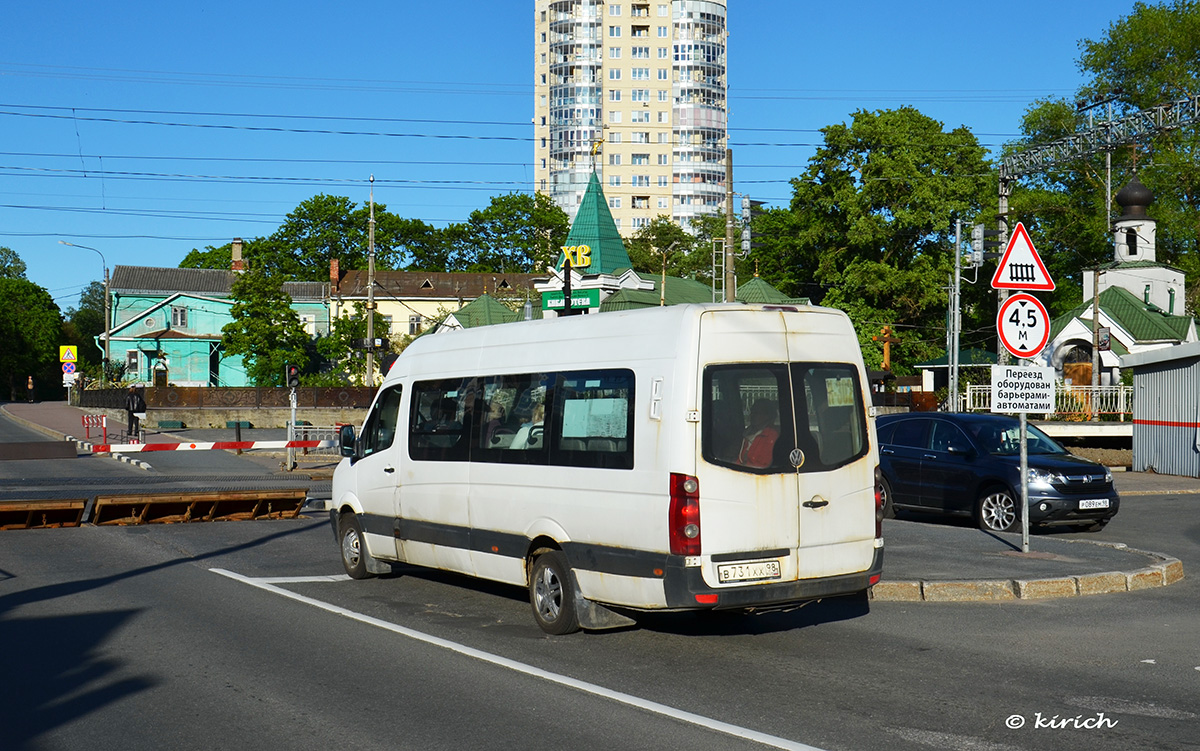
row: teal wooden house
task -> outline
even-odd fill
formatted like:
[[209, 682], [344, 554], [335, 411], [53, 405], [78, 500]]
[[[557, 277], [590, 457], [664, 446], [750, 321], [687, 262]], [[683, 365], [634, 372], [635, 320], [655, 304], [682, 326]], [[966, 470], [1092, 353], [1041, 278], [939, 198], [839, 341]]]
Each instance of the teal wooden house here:
[[[236, 273], [224, 270], [115, 266], [110, 284], [111, 308], [110, 357], [126, 363], [126, 378], [142, 384], [159, 385], [240, 387], [249, 385], [241, 356], [226, 357], [222, 347], [222, 327], [232, 322], [230, 293]], [[328, 284], [319, 282], [287, 282], [282, 287], [292, 298], [292, 307], [311, 336], [326, 335], [329, 330]], [[96, 344], [103, 351], [104, 343], [101, 335]]]

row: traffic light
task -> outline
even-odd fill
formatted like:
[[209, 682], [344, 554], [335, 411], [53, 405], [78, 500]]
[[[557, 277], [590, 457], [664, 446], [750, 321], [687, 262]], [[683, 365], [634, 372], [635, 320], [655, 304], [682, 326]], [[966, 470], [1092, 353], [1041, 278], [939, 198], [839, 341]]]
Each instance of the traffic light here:
[[1000, 234], [999, 230], [987, 230], [983, 224], [975, 224], [972, 229], [972, 248], [974, 265], [980, 265], [984, 259], [993, 260], [999, 257], [999, 253], [992, 250], [999, 248], [1001, 243], [997, 240], [987, 238], [998, 238]]
[[300, 384], [300, 369], [297, 365], [287, 364], [285, 367], [287, 386], [291, 388], [297, 388]]

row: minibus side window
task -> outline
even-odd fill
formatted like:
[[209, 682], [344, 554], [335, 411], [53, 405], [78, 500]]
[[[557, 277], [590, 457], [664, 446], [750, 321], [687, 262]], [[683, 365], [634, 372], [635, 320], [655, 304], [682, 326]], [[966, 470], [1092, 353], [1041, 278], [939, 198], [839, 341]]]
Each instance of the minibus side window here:
[[473, 379], [443, 379], [414, 383], [412, 391], [412, 404], [409, 422], [409, 455], [413, 460], [467, 461], [469, 455], [469, 441], [467, 437], [473, 419], [476, 392]]
[[532, 464], [629, 469], [633, 467], [633, 439], [634, 373], [628, 370], [583, 371], [516, 374], [416, 382], [412, 388], [413, 403], [409, 424], [409, 455], [413, 460]]
[[386, 389], [376, 401], [375, 406], [364, 425], [361, 441], [362, 458], [384, 450], [391, 446], [394, 441], [399, 419], [399, 410], [403, 386], [398, 385]]
[[633, 435], [634, 375], [630, 370], [603, 370], [561, 373], [558, 378], [553, 408], [550, 463], [555, 465], [620, 469], [633, 469]]
[[472, 450], [472, 460], [500, 463], [545, 464], [547, 460], [547, 442], [545, 438], [546, 399], [552, 388], [555, 378], [555, 374], [535, 373], [513, 375], [493, 376], [486, 379], [484, 386], [484, 412], [486, 419], [475, 436], [475, 445]]

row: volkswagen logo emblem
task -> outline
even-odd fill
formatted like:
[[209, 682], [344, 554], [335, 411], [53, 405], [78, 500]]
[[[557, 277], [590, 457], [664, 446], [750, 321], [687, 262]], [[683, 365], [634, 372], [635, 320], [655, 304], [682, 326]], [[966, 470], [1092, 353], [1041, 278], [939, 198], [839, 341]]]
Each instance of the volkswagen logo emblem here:
[[789, 459], [793, 467], [800, 468], [803, 464], [805, 460], [805, 453], [799, 448], [793, 448], [789, 454]]

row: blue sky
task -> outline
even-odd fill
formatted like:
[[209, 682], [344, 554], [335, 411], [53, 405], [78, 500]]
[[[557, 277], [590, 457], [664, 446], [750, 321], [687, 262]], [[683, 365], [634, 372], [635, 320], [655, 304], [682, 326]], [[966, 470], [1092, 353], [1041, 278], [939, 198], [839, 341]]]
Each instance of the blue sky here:
[[[51, 0], [5, 5], [0, 68], [0, 242], [21, 254], [31, 280], [47, 288], [64, 310], [76, 303], [81, 287], [102, 277], [102, 263], [175, 267], [190, 249], [270, 234], [297, 204], [318, 193], [343, 195], [365, 205], [370, 174], [375, 176], [375, 200], [397, 214], [443, 226], [487, 205], [490, 196], [531, 188], [532, 178], [533, 3], [526, 0], [331, 3], [295, 2], [103, 3]], [[805, 0], [731, 0], [729, 65], [731, 124], [736, 190], [781, 206], [791, 195], [787, 180], [803, 171], [825, 125], [847, 121], [854, 111], [912, 105], [950, 128], [965, 125], [992, 148], [1015, 137], [1028, 104], [1049, 96], [1070, 97], [1084, 81], [1077, 68], [1078, 40], [1099, 38], [1110, 24], [1131, 11], [1132, 2], [1065, 0], [1058, 2], [809, 2]], [[98, 252], [61, 245], [60, 240], [96, 248]]]

